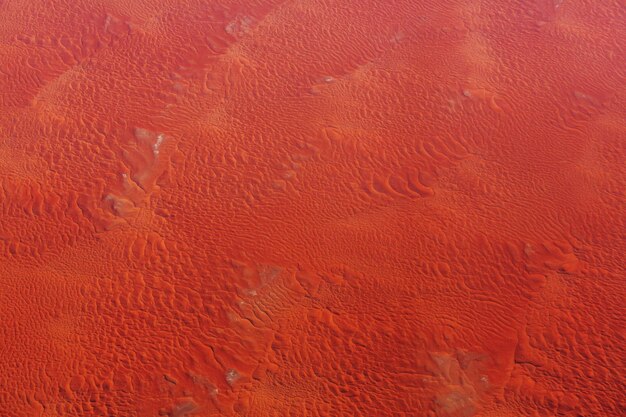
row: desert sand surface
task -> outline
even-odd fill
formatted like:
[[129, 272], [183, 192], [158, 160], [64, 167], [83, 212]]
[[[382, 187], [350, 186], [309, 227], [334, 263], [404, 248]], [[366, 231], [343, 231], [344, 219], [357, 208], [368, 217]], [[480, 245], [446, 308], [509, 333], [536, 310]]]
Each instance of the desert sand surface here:
[[104, 416], [383, 417], [617, 417], [626, 415], [625, 351], [626, 155], [626, 8], [621, 0], [550, 0], [1, 0], [0, 5], [0, 417]]

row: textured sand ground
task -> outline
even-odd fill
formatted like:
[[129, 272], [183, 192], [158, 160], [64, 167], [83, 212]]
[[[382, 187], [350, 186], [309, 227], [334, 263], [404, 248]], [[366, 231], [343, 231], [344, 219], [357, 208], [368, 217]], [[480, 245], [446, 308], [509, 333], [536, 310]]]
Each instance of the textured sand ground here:
[[622, 1], [422, 0], [237, 0], [3, 0], [0, 4], [0, 411], [2, 417], [59, 416], [360, 416], [369, 417], [624, 416], [625, 145], [626, 13]]

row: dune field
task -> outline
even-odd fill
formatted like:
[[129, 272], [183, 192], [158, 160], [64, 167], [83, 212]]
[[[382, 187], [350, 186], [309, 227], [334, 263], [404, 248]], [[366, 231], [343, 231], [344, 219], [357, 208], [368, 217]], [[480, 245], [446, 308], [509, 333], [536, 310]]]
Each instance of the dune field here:
[[1, 0], [0, 5], [0, 417], [182, 417], [227, 416], [264, 417], [618, 417], [626, 415], [626, 325], [626, 7], [622, 1], [576, 0]]

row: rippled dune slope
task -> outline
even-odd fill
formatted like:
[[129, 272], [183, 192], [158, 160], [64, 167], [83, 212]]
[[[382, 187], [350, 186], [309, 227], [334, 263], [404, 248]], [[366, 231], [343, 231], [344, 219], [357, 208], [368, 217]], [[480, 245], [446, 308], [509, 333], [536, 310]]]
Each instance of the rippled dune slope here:
[[626, 131], [626, 9], [621, 1], [569, 0], [289, 0], [0, 0], [0, 416], [171, 416], [321, 417], [622, 416], [626, 413], [624, 362]]

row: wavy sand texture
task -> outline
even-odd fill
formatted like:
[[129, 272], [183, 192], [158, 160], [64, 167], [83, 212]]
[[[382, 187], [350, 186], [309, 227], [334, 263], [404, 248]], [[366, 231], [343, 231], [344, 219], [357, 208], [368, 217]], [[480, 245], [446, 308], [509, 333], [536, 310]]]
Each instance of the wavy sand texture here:
[[102, 416], [391, 417], [622, 416], [626, 413], [624, 358], [626, 131], [626, 10], [621, 1], [573, 0], [280, 0], [3, 0], [0, 9], [0, 417]]

